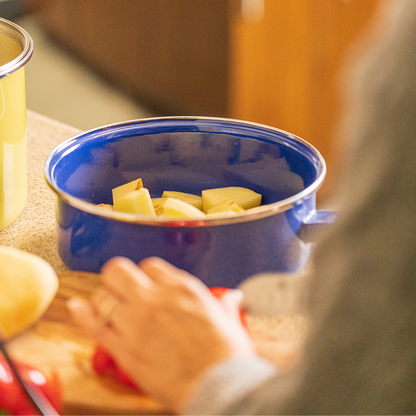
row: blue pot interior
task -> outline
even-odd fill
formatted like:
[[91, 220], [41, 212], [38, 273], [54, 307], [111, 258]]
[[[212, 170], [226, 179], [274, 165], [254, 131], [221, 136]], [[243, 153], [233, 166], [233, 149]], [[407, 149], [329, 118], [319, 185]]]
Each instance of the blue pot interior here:
[[199, 194], [205, 189], [227, 186], [243, 186], [262, 194], [264, 205], [292, 197], [314, 183], [324, 168], [316, 151], [305, 142], [285, 132], [253, 124], [221, 119], [162, 119], [133, 121], [105, 127], [85, 133], [64, 143], [52, 152], [46, 164], [46, 174], [54, 188], [92, 203], [112, 203], [112, 188], [141, 177], [145, 187], [149, 189], [152, 197], [159, 197], [166, 190]]

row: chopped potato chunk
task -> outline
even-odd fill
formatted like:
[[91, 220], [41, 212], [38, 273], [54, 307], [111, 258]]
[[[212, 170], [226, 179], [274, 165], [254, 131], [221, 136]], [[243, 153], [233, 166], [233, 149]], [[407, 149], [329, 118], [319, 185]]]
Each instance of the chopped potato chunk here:
[[233, 200], [244, 209], [247, 209], [255, 207], [261, 204], [261, 195], [247, 188], [239, 187], [224, 187], [222, 188], [217, 188], [205, 190], [202, 191], [203, 210], [206, 214], [209, 209], [223, 201], [231, 199]]
[[238, 213], [239, 212], [244, 212], [244, 209], [232, 199], [227, 199], [215, 205], [209, 209], [208, 208], [207, 214], [218, 213], [227, 213], [231, 211]]
[[162, 197], [179, 199], [192, 205], [202, 211], [202, 197], [200, 196], [188, 193], [173, 191], [164, 191], [162, 195]]
[[173, 198], [168, 198], [163, 206], [163, 213], [161, 217], [166, 218], [172, 218], [195, 219], [205, 219], [205, 215], [203, 212], [192, 205], [179, 199]]
[[156, 217], [156, 215], [151, 198], [149, 192], [147, 188], [140, 188], [140, 189], [126, 193], [126, 194], [115, 201], [113, 208], [114, 210], [123, 212], [149, 216]]
[[58, 278], [52, 266], [39, 256], [14, 248], [0, 246], [0, 334], [4, 337], [8, 338], [27, 328], [38, 320], [47, 309], [57, 293], [59, 282]]
[[133, 191], [143, 188], [143, 183], [141, 178], [140, 178], [127, 183], [122, 185], [118, 187], [112, 189], [113, 204], [120, 198], [127, 193]]
[[160, 197], [162, 198], [152, 198], [152, 200], [153, 206], [157, 216], [159, 216], [163, 214], [163, 206], [167, 199], [168, 198], [164, 198]]

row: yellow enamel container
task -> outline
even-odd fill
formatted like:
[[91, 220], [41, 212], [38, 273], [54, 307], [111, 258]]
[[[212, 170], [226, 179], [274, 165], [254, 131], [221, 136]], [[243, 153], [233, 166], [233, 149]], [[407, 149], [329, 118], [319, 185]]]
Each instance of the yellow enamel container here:
[[0, 18], [0, 231], [6, 227], [15, 220], [24, 208], [27, 197], [27, 171], [26, 116], [25, 66], [33, 54], [33, 40], [25, 30], [10, 21]]

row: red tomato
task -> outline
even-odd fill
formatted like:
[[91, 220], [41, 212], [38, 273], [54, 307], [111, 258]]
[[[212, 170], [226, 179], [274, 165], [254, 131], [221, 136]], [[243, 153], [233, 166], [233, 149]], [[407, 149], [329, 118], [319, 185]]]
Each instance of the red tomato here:
[[[29, 401], [25, 393], [12, 372], [8, 364], [4, 358], [0, 356], [0, 413], [3, 412], [7, 414], [18, 415], [26, 415], [37, 414], [38, 412]], [[58, 413], [61, 409], [62, 405], [62, 399], [61, 386], [55, 373], [49, 379], [40, 371], [28, 365], [21, 363], [15, 363], [24, 381], [34, 390], [42, 393], [46, 397]]]

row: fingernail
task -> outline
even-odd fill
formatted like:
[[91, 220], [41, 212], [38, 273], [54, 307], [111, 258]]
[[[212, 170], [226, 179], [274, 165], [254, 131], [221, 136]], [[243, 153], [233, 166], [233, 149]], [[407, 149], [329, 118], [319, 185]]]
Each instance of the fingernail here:
[[83, 305], [83, 301], [81, 298], [75, 297], [71, 297], [73, 298], [69, 298], [66, 303], [67, 308], [71, 310], [75, 310], [82, 306]]
[[226, 292], [225, 296], [229, 296], [230, 297], [234, 300], [237, 301], [241, 301], [243, 298], [243, 292], [239, 289], [233, 289]]

